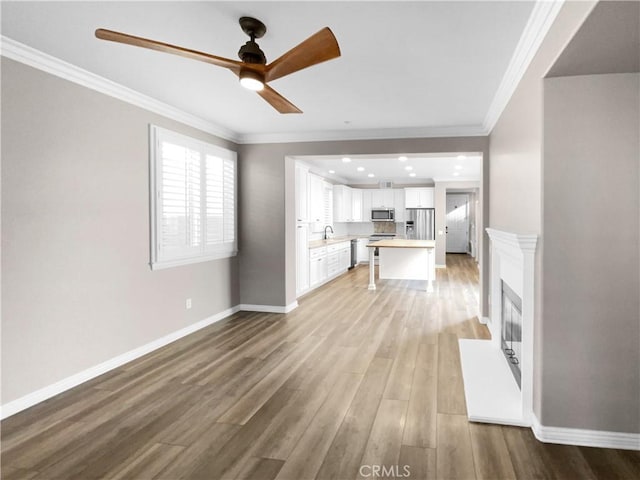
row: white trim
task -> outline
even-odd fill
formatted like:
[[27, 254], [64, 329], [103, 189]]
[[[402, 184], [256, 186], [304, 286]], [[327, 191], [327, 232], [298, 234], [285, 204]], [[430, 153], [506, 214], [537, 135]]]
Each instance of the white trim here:
[[481, 324], [486, 325], [489, 323], [489, 318], [487, 317], [483, 317], [483, 316], [478, 319]]
[[569, 445], [574, 445], [591, 447], [634, 450], [640, 450], [640, 433], [628, 433], [558, 427], [542, 426], [535, 414], [532, 417], [532, 430], [536, 438], [542, 442]]
[[184, 111], [100, 76], [2, 35], [0, 39], [0, 54], [5, 57], [19, 62], [112, 97], [203, 131], [237, 143], [240, 137], [233, 131]]
[[[504, 279], [522, 299], [522, 342], [520, 359], [521, 373], [521, 386], [514, 401], [515, 406], [519, 409], [520, 415], [509, 414], [508, 423], [513, 424], [514, 417], [523, 425], [531, 425], [531, 416], [533, 412], [533, 366], [534, 362], [533, 335], [534, 311], [534, 274], [535, 264], [534, 259], [538, 235], [519, 234], [486, 228], [490, 241], [491, 264], [490, 293], [490, 313], [487, 324], [491, 334], [491, 340], [484, 340], [482, 345], [471, 345], [465, 350], [461, 350], [461, 355], [477, 358], [484, 357], [487, 368], [491, 369], [489, 375], [513, 378], [509, 369], [504, 369], [494, 358], [501, 350], [501, 315], [502, 291], [500, 282]], [[473, 395], [472, 403], [484, 411], [487, 402], [486, 393], [481, 388], [467, 389], [467, 382], [471, 386], [479, 374], [474, 370], [464, 378], [466, 396]], [[477, 360], [467, 359], [470, 366]], [[493, 416], [497, 417], [494, 410], [491, 410]], [[467, 399], [469, 412], [469, 399]]]
[[507, 425], [524, 426], [531, 426], [530, 420], [523, 415], [521, 392], [512, 374], [506, 359], [501, 349], [493, 344], [491, 340], [467, 339], [459, 339], [458, 343], [459, 347], [468, 419], [473, 422], [491, 423]]
[[310, 132], [241, 134], [205, 119], [196, 116], [64, 61], [21, 43], [5, 36], [0, 36], [0, 54], [6, 57], [169, 118], [225, 139], [242, 144], [354, 140], [480, 136], [489, 135], [510, 99], [560, 10], [565, 0], [537, 0], [519, 41], [482, 124], [477, 125], [370, 129], [366, 130], [334, 130]]
[[239, 306], [242, 311], [260, 312], [271, 313], [280, 313], [285, 314], [290, 312], [298, 307], [298, 302], [294, 300], [294, 302], [286, 306], [263, 305], [249, 304], [242, 304]]
[[149, 263], [150, 267], [153, 271], [198, 263], [206, 262], [221, 259], [229, 258], [237, 256], [238, 250], [234, 250], [229, 253], [223, 253], [209, 254], [202, 256], [183, 258], [178, 259], [152, 262]]
[[437, 269], [447, 269], [446, 264], [436, 264], [435, 267]]
[[327, 141], [356, 140], [390, 139], [448, 137], [481, 136], [485, 136], [489, 133], [482, 125], [468, 125], [466, 126], [444, 127], [424, 127], [390, 128], [359, 130], [335, 130], [286, 133], [257, 133], [240, 135], [238, 142], [244, 144], [277, 143], [304, 142]]
[[240, 306], [234, 306], [205, 319], [173, 332], [165, 336], [108, 360], [22, 397], [1, 406], [0, 419], [6, 418], [96, 377], [160, 348], [164, 346], [232, 315], [240, 310]]
[[564, 3], [564, 0], [537, 0], [508, 66], [485, 117], [482, 128], [489, 134], [497, 122], [534, 57]]

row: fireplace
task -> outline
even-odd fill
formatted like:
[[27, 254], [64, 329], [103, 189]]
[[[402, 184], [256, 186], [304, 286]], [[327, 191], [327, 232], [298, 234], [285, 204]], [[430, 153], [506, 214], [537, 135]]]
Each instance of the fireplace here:
[[534, 277], [537, 236], [501, 231], [490, 228], [486, 230], [491, 241], [490, 258], [490, 277], [489, 316], [485, 321], [491, 333], [491, 340], [459, 339], [463, 378], [468, 417], [472, 421], [531, 427], [533, 411], [533, 378], [534, 356], [533, 342], [534, 320]]
[[501, 280], [502, 303], [501, 322], [502, 326], [501, 331], [501, 348], [507, 360], [512, 373], [517, 383], [519, 388], [521, 388], [521, 373], [522, 345], [522, 300], [509, 286], [504, 280]]

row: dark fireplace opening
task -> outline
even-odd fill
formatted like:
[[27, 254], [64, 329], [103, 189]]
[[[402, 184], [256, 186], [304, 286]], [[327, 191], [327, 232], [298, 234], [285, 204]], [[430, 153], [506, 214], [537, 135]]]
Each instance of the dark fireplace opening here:
[[522, 348], [522, 299], [503, 281], [501, 281], [502, 287], [502, 336], [501, 341], [502, 349], [518, 385], [521, 389], [521, 369], [520, 364]]

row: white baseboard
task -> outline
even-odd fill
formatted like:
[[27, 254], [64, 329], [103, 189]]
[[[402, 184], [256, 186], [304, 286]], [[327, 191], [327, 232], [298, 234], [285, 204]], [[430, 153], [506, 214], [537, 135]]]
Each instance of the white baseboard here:
[[541, 425], [537, 418], [534, 414], [532, 417], [532, 429], [536, 438], [542, 442], [569, 445], [574, 445], [591, 447], [634, 450], [640, 450], [640, 433], [630, 433], [605, 431], [545, 426]]
[[437, 269], [446, 269], [446, 265], [444, 264], [436, 264], [435, 267]]
[[482, 316], [478, 318], [480, 323], [486, 325], [489, 323], [489, 318], [487, 317], [482, 317]]
[[288, 305], [284, 306], [264, 305], [246, 304], [242, 304], [239, 306], [240, 310], [245, 311], [259, 312], [272, 313], [281, 313], [283, 314], [288, 313], [298, 307], [298, 303], [299, 302], [295, 301]]
[[0, 419], [6, 418], [74, 387], [149, 353], [164, 346], [221, 320], [239, 311], [241, 306], [235, 306], [219, 313], [146, 344], [59, 381], [8, 403], [0, 407]]

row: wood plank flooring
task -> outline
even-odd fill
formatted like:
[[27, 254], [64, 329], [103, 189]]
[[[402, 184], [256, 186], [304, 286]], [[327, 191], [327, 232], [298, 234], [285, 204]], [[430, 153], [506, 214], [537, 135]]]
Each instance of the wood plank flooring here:
[[478, 272], [471, 258], [464, 255], [447, 255], [447, 269], [438, 270], [436, 291], [426, 294], [423, 282], [379, 280], [377, 292], [367, 291], [368, 267], [359, 267], [300, 299], [299, 308], [287, 315], [242, 312], [1, 422], [2, 479], [146, 479], [351, 480], [362, 478], [457, 479], [640, 479], [640, 452], [635, 452], [541, 444], [528, 429], [468, 423], [467, 419], [457, 338], [488, 338], [488, 331], [477, 321]]

